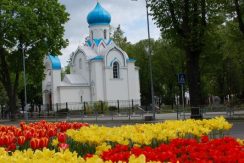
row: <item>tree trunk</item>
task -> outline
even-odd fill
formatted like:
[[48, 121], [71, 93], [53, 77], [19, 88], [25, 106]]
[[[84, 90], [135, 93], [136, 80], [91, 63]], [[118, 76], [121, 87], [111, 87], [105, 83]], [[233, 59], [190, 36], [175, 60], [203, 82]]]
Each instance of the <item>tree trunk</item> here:
[[11, 120], [15, 120], [16, 108], [16, 94], [15, 96], [12, 92], [12, 97], [9, 97], [9, 107], [11, 115], [11, 117], [10, 115]]
[[5, 54], [7, 53], [4, 48], [0, 48], [0, 55], [1, 53], [0, 62], [0, 68], [1, 70], [0, 79], [7, 93], [7, 94], [9, 101], [9, 106], [8, 112], [11, 113], [11, 120], [13, 120], [15, 119], [16, 107], [16, 102], [18, 83], [19, 76], [18, 72], [18, 68], [16, 69], [15, 80], [14, 84], [13, 86], [11, 81], [9, 67], [6, 60]]
[[244, 23], [242, 17], [242, 15], [240, 7], [239, 0], [234, 0], [236, 15], [237, 13], [237, 19], [239, 24], [239, 28], [242, 33], [243, 35], [244, 33]]
[[193, 51], [187, 50], [187, 69], [189, 88], [190, 97], [191, 111], [191, 118], [193, 118], [197, 119], [202, 118], [202, 115], [200, 113], [200, 109], [199, 109], [201, 102], [201, 91], [200, 76], [199, 57], [200, 53], [196, 51]]

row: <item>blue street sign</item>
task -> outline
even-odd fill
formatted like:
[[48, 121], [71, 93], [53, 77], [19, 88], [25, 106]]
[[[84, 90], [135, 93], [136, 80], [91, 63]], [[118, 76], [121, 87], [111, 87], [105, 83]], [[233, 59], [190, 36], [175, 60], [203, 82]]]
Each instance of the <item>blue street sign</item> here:
[[178, 83], [183, 85], [184, 84], [185, 84], [186, 75], [183, 73], [179, 73], [178, 76]]

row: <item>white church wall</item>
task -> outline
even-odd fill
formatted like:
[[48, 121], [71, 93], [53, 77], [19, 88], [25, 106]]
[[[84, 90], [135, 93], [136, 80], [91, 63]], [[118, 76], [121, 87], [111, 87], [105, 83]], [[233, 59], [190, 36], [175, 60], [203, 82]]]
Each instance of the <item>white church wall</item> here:
[[114, 48], [115, 49], [113, 49], [110, 51], [109, 52], [106, 56], [105, 59], [106, 66], [110, 67], [110, 65], [111, 67], [114, 61], [118, 61], [121, 68], [122, 67], [126, 66], [125, 60], [125, 56], [118, 50]]
[[74, 59], [73, 66], [73, 73], [80, 74], [87, 80], [85, 81], [89, 81], [89, 69], [88, 65], [89, 67], [87, 60], [86, 61], [86, 57], [82, 52], [78, 52], [75, 57]]
[[101, 62], [96, 62], [95, 65], [96, 82], [96, 84], [95, 88], [96, 96], [97, 96], [95, 100], [97, 101], [102, 100], [102, 101], [105, 100], [104, 97], [105, 93], [104, 95], [104, 68], [103, 64], [104, 65], [103, 61], [99, 61]]
[[55, 103], [60, 103], [60, 94], [58, 88], [58, 87], [61, 83], [61, 70], [52, 70], [52, 86], [51, 90], [52, 94], [52, 101], [53, 105]]
[[135, 80], [135, 84], [134, 82], [135, 86], [135, 91], [134, 89], [135, 96], [134, 96], [137, 101], [138, 99], [140, 104], [141, 95], [140, 92], [140, 81], [139, 72], [139, 68], [135, 68], [134, 70], [135, 74], [134, 73]]
[[[134, 63], [128, 63], [128, 76], [129, 90], [129, 94], [131, 98], [131, 99], [135, 100], [139, 100], [140, 98], [140, 91], [139, 74], [139, 70], [135, 67]], [[136, 104], [141, 104], [139, 103], [141, 102], [137, 101], [138, 103]]]
[[47, 103], [46, 98], [46, 94], [44, 92], [46, 86], [45, 81], [44, 79], [42, 82], [42, 96], [43, 104], [46, 104]]
[[[95, 26], [91, 26], [89, 27], [90, 31], [89, 30], [91, 39], [99, 39], [103, 38], [105, 41], [106, 42], [109, 40], [110, 36], [109, 26], [105, 25], [99, 25]], [[107, 38], [104, 38], [104, 30], [106, 30], [106, 35], [105, 37]]]
[[73, 86], [71, 87], [59, 87], [60, 95], [61, 104], [62, 103], [67, 103], [65, 102], [72, 103], [80, 103], [86, 101], [90, 101], [90, 91], [89, 87]]
[[43, 99], [43, 104], [47, 104], [49, 102], [45, 99], [47, 99], [46, 95], [47, 91], [50, 91], [51, 89], [51, 76], [49, 74], [49, 73], [45, 75], [45, 77], [46, 75], [45, 80], [42, 81], [42, 93], [43, 91], [42, 95]]
[[94, 67], [94, 75], [95, 73], [94, 78], [93, 76], [95, 86], [94, 87], [94, 94], [97, 96], [92, 100], [97, 101], [101, 101], [99, 100], [103, 101], [105, 100], [104, 95], [105, 97], [104, 90], [104, 73], [103, 68], [104, 70], [104, 64], [102, 60], [100, 61], [93, 62], [94, 66], [93, 69]]
[[[125, 61], [125, 57], [118, 49], [114, 48], [115, 49], [110, 50], [108, 54], [106, 55], [105, 60], [106, 65], [105, 74], [106, 79], [105, 80], [106, 96], [107, 100], [128, 100], [130, 99], [128, 89], [127, 72], [128, 74], [127, 69]], [[112, 69], [113, 64], [116, 60], [119, 64], [119, 78], [113, 78], [113, 67]]]
[[95, 62], [90, 62], [90, 66], [91, 70], [90, 69], [91, 73], [91, 87], [93, 87], [89, 90], [91, 90], [91, 100], [94, 101], [95, 101], [96, 97], [96, 92], [95, 94], [96, 88], [96, 82], [97, 84], [96, 79], [95, 64]]
[[106, 91], [107, 99], [108, 101], [113, 100], [129, 100], [128, 93], [127, 73], [127, 69], [125, 68], [121, 68], [120, 71], [120, 78], [116, 79], [113, 78], [113, 72], [112, 68], [107, 68], [105, 69], [106, 83]]
[[47, 87], [49, 81], [51, 84], [51, 76], [49, 74], [51, 73], [49, 73], [51, 68], [50, 65], [51, 64], [49, 60], [47, 59], [47, 55], [44, 59], [44, 64], [45, 68], [44, 73], [45, 77], [43, 81], [42, 82], [42, 92], [43, 104], [46, 104], [47, 102], [46, 98], [46, 94], [45, 92], [44, 94], [45, 90], [49, 89]]

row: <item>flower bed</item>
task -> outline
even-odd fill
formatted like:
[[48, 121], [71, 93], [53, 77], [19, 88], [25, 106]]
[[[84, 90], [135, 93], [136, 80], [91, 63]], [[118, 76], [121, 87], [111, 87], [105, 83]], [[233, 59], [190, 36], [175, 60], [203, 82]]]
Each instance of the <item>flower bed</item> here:
[[164, 123], [146, 124], [127, 125], [119, 127], [105, 127], [93, 126], [85, 127], [80, 130], [68, 130], [67, 135], [77, 142], [90, 144], [94, 144], [96, 146], [101, 144], [105, 142], [109, 142], [126, 145], [131, 144], [148, 145], [152, 145], [155, 143], [169, 142], [171, 140], [177, 138], [198, 138], [204, 135], [208, 135], [211, 137], [219, 137], [223, 135], [223, 132], [228, 130], [233, 126], [227, 122], [223, 117], [218, 117], [213, 119], [207, 120], [193, 120], [191, 119], [183, 121], [184, 120], [173, 120], [165, 121]]
[[127, 125], [119, 127], [101, 127], [94, 125], [89, 125], [85, 123], [73, 123], [63, 122], [51, 123], [43, 121], [28, 124], [21, 122], [19, 128], [11, 126], [0, 126], [0, 154], [0, 162], [72, 162], [91, 163], [95, 162], [100, 163], [124, 162], [135, 163], [158, 162], [244, 162], [244, 140], [236, 139], [229, 137], [224, 137], [224, 133], [230, 129], [232, 125], [227, 122], [223, 117], [218, 117], [210, 120], [204, 120], [166, 121], [163, 123]]
[[195, 139], [176, 139], [172, 140], [169, 144], [162, 144], [155, 148], [149, 146], [145, 146], [141, 148], [137, 147], [129, 148], [129, 146], [123, 145], [116, 145], [115, 148], [109, 150], [102, 153], [101, 156], [103, 160], [112, 160], [112, 162], [117, 162], [121, 160], [127, 162], [128, 162], [131, 155], [135, 155], [135, 157], [139, 157], [140, 155], [144, 155], [147, 162], [151, 161], [166, 162], [177, 162], [177, 161], [186, 163], [189, 162], [225, 162], [229, 160], [228, 162], [244, 162], [244, 147], [239, 144], [235, 139], [228, 137], [223, 138], [215, 139], [209, 141], [207, 136], [204, 136], [200, 142]]
[[46, 147], [50, 147], [52, 140], [53, 139], [58, 136], [61, 139], [65, 137], [67, 137], [66, 136], [65, 132], [69, 129], [80, 129], [81, 127], [88, 126], [88, 124], [86, 123], [76, 123], [78, 122], [73, 123], [63, 122], [51, 123], [44, 121], [39, 121], [39, 122], [27, 124], [23, 122], [20, 123], [20, 128], [18, 128], [14, 126], [8, 126], [0, 125], [0, 147], [4, 147], [7, 151], [13, 151], [17, 149], [23, 150], [28, 148], [30, 147], [33, 149], [40, 149]]

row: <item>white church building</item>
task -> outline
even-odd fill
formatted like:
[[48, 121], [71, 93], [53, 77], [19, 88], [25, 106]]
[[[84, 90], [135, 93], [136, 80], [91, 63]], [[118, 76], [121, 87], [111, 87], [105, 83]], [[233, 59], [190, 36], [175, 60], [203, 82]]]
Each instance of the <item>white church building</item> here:
[[125, 51], [116, 45], [110, 37], [110, 29], [111, 15], [103, 8], [99, 2], [98, 2], [93, 10], [88, 14], [87, 19], [89, 31], [89, 35], [86, 39], [84, 45], [79, 45], [77, 49], [72, 53], [70, 65], [71, 69], [71, 73], [64, 76], [63, 80], [61, 80], [61, 64], [58, 56], [52, 55], [50, 54], [45, 57], [44, 61], [45, 71], [45, 77], [42, 83], [43, 101], [43, 105], [53, 105], [63, 103], [77, 103], [99, 101], [135, 100], [139, 105], [140, 97], [139, 72], [139, 68], [135, 66], [135, 59], [129, 58]]

